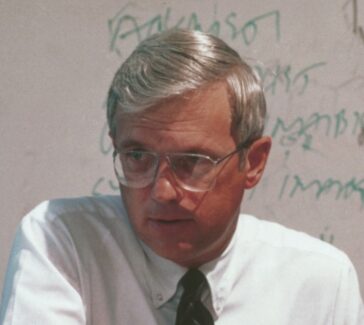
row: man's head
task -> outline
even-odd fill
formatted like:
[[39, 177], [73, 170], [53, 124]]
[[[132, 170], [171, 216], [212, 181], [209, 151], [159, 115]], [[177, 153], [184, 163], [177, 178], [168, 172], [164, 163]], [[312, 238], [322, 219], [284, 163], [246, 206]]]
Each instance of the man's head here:
[[[265, 112], [265, 99], [260, 83], [252, 69], [241, 59], [237, 53], [216, 37], [199, 32], [172, 30], [151, 37], [140, 44], [117, 72], [110, 89], [108, 100], [108, 120], [115, 151], [115, 163], [123, 199], [131, 222], [137, 235], [158, 254], [186, 267], [198, 266], [219, 256], [228, 244], [234, 232], [244, 190], [255, 186], [263, 172], [270, 148], [270, 139], [262, 136]], [[244, 152], [240, 158], [238, 152]]]
[[239, 54], [218, 38], [201, 32], [185, 30], [170, 30], [163, 33], [154, 35], [142, 42], [122, 65], [117, 72], [110, 88], [107, 106], [107, 115], [111, 135], [114, 136], [117, 125], [117, 112], [131, 112], [141, 110], [155, 105], [164, 99], [184, 94], [191, 90], [195, 90], [215, 81], [222, 81], [226, 83], [232, 110], [232, 130], [238, 142], [244, 142], [258, 138], [262, 135], [266, 110], [265, 98], [258, 77], [251, 68], [240, 58]]

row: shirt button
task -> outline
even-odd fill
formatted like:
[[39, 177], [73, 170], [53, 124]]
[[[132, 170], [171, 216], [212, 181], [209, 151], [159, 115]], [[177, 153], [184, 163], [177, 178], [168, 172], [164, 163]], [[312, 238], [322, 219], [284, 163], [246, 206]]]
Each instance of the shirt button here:
[[163, 299], [163, 295], [160, 293], [159, 292], [156, 296], [157, 301], [161, 302]]

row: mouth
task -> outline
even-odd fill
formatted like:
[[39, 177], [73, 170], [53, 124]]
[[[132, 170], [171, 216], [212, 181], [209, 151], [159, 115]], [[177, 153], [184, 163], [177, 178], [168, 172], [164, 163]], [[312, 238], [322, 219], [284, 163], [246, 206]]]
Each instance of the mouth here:
[[180, 222], [180, 220], [161, 220], [157, 219], [152, 221], [164, 224], [172, 224]]
[[169, 234], [175, 232], [180, 232], [194, 224], [192, 219], [149, 219], [149, 223], [151, 227], [155, 230], [159, 232], [168, 232]]
[[177, 224], [182, 223], [191, 222], [191, 219], [150, 219], [150, 222], [161, 224], [169, 225], [170, 224]]

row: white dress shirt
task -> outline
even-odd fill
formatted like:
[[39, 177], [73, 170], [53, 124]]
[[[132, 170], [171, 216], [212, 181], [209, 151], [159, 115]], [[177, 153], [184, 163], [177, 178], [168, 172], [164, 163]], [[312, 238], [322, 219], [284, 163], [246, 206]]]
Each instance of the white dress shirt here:
[[[0, 316], [0, 324], [64, 325], [83, 324], [108, 325], [174, 325], [177, 306], [183, 290], [177, 284], [186, 269], [158, 256], [135, 237], [119, 197], [107, 196], [56, 200], [42, 203], [24, 218], [17, 232], [10, 259], [4, 287]], [[241, 215], [236, 231], [228, 247], [220, 257], [202, 266], [200, 270], [206, 275], [209, 285], [203, 296], [203, 301], [213, 316], [216, 325], [364, 325], [364, 312], [355, 270], [346, 255], [332, 246], [309, 236], [270, 222], [260, 220], [248, 215]]]

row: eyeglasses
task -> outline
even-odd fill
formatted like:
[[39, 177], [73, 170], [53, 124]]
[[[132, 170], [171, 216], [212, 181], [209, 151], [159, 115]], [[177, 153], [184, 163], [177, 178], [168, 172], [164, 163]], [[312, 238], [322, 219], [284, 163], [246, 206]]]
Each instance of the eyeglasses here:
[[247, 147], [247, 143], [242, 143], [235, 148], [237, 149], [218, 159], [214, 159], [206, 155], [191, 153], [170, 153], [160, 154], [153, 152], [138, 150], [122, 150], [114, 151], [113, 158], [115, 173], [119, 182], [123, 185], [130, 188], [139, 189], [146, 187], [154, 182], [156, 177], [160, 162], [164, 158], [167, 162], [177, 183], [184, 189], [195, 192], [201, 192], [211, 190], [214, 186], [216, 181], [217, 167], [223, 161]]

